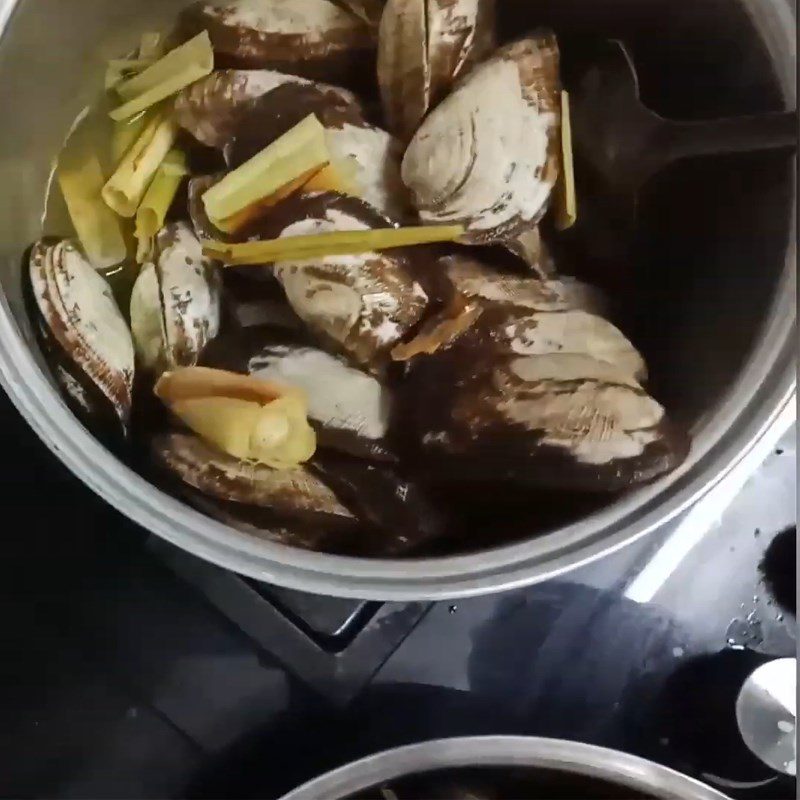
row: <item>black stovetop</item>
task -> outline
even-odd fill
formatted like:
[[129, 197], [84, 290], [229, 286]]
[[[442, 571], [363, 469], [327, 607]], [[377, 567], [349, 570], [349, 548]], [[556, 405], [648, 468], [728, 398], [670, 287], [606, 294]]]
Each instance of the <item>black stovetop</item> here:
[[[375, 603], [318, 598], [251, 582], [200, 561], [149, 537], [93, 496], [49, 454], [3, 398], [5, 460], [2, 489], [6, 510], [0, 580], [3, 641], [0, 663], [0, 797], [274, 797], [328, 768], [390, 746], [442, 736], [485, 733], [521, 733], [577, 739], [637, 753], [713, 782], [736, 797], [794, 797], [794, 782], [775, 777], [744, 752], [734, 730], [732, 702], [742, 677], [760, 661], [795, 653], [793, 630], [765, 591], [758, 566], [766, 547], [784, 526], [795, 523], [795, 432], [787, 433], [755, 476], [740, 489], [718, 523], [697, 514], [595, 564], [539, 586], [490, 597], [434, 603]], [[698, 540], [688, 555], [686, 542]]]

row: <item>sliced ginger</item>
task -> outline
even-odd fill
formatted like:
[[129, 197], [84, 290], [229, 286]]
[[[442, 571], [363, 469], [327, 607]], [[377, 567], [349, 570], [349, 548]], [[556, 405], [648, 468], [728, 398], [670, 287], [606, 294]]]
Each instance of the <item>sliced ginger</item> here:
[[316, 436], [307, 419], [307, 404], [305, 394], [299, 389], [231, 372], [200, 367], [191, 367], [165, 373], [156, 384], [155, 393], [183, 423], [208, 442], [237, 458], [256, 461], [277, 469], [288, 469], [307, 461], [316, 451]]
[[420, 331], [411, 341], [397, 345], [391, 350], [391, 356], [394, 361], [407, 361], [420, 354], [433, 354], [443, 347], [449, 345], [469, 329], [481, 315], [482, 309], [479, 305], [467, 303], [461, 295], [457, 295], [455, 299], [445, 311], [443, 317], [435, 318]]

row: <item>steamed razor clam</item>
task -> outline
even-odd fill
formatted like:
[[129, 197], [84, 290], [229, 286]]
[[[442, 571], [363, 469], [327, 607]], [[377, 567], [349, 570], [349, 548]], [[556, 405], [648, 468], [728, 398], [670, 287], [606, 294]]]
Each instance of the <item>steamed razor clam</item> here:
[[347, 90], [325, 84], [316, 84], [299, 76], [282, 73], [274, 70], [219, 70], [187, 87], [178, 94], [174, 103], [176, 121], [200, 142], [209, 147], [222, 148], [234, 134], [239, 117], [247, 108], [249, 102], [270, 94], [280, 86], [287, 86], [287, 94], [295, 93], [302, 98], [303, 91], [314, 91], [332, 107], [352, 107], [354, 113], [360, 114], [359, 100]]
[[143, 367], [154, 372], [195, 365], [205, 347], [219, 332], [221, 283], [218, 264], [203, 256], [200, 242], [185, 222], [167, 224], [157, 235], [153, 262], [143, 266], [132, 291], [130, 309], [131, 328], [138, 358]]
[[181, 13], [178, 24], [179, 36], [189, 38], [204, 30], [208, 31], [213, 47], [217, 66], [250, 69], [274, 69], [311, 78], [346, 78], [356, 73], [375, 46], [372, 28], [356, 15], [327, 0], [232, 0], [228, 2], [195, 2]]
[[466, 228], [464, 243], [481, 244], [510, 240], [537, 223], [546, 211], [559, 169], [560, 144], [559, 59], [555, 37], [547, 32], [500, 48], [491, 58], [472, 69], [456, 87], [426, 118], [410, 143], [403, 160], [401, 174], [422, 220], [429, 223], [462, 223]]
[[29, 264], [30, 285], [39, 317], [38, 329], [43, 339], [57, 379], [77, 413], [92, 427], [98, 424], [108, 425], [112, 431], [127, 434], [130, 417], [134, 374], [134, 349], [130, 332], [107, 282], [99, 275], [76, 245], [66, 239], [53, 244], [40, 241], [32, 247]]
[[[277, 262], [270, 268], [284, 288], [289, 304], [317, 337], [362, 366], [375, 366], [420, 320], [427, 306], [427, 294], [413, 277], [411, 257], [417, 257], [393, 251]], [[331, 231], [356, 231], [389, 226], [385, 218], [360, 200], [331, 193], [323, 193], [292, 198], [278, 206], [258, 228], [268, 238], [306, 235]]]
[[332, 158], [337, 163], [345, 163], [351, 167], [355, 188], [361, 198], [394, 220], [401, 220], [407, 215], [408, 197], [400, 177], [401, 145], [395, 138], [385, 131], [366, 122], [354, 106], [341, 103], [330, 91], [323, 91], [312, 84], [308, 86], [282, 86], [251, 103], [242, 111], [232, 136], [224, 151], [228, 163], [232, 168], [239, 167], [313, 112], [325, 128], [325, 139]]
[[[474, 477], [494, 476], [521, 483], [567, 490], [616, 491], [653, 480], [680, 465], [688, 451], [688, 437], [668, 420], [664, 410], [627, 371], [585, 355], [563, 354], [477, 359], [464, 352], [432, 357], [414, 365], [415, 417], [424, 452], [428, 458], [453, 460], [460, 465], [451, 474]], [[443, 403], [439, 384], [450, 388], [447, 401]]]
[[377, 64], [378, 80], [385, 117], [390, 128], [404, 143], [409, 141], [430, 109], [445, 96], [456, 81], [474, 63], [489, 52], [493, 39], [492, 0], [388, 0], [381, 18], [379, 30]]
[[324, 522], [341, 521], [348, 523], [354, 521], [354, 516], [338, 499], [330, 488], [302, 465], [292, 469], [274, 469], [266, 465], [235, 458], [220, 451], [193, 435], [180, 433], [171, 433], [154, 438], [152, 445], [153, 456], [158, 464], [190, 486], [213, 498], [247, 506], [270, 509], [285, 518]]

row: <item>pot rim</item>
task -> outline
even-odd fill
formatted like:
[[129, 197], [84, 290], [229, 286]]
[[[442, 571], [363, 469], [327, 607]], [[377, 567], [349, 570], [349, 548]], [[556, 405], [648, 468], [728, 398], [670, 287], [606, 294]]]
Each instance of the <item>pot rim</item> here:
[[647, 792], [663, 798], [685, 798], [689, 800], [726, 800], [726, 796], [701, 782], [661, 765], [623, 752], [574, 741], [523, 736], [482, 736], [446, 738], [398, 747], [355, 761], [312, 780], [286, 794], [281, 800], [337, 800], [384, 782], [412, 774], [454, 767], [533, 767], [558, 770], [608, 781], [624, 788]]
[[[786, 265], [762, 335], [745, 368], [718, 407], [696, 427], [691, 454], [682, 468], [583, 520], [523, 542], [457, 556], [417, 559], [368, 559], [316, 553], [254, 538], [209, 518], [155, 487], [106, 450], [74, 417], [39, 366], [14, 319], [5, 296], [0, 296], [0, 383], [35, 432], [75, 475], [124, 515], [165, 540], [201, 558], [255, 579], [317, 594], [383, 600], [408, 600], [454, 598], [510, 589], [548, 579], [612, 553], [670, 521], [710, 491], [750, 452], [793, 400], [796, 384], [795, 351], [796, 326], [795, 202], [792, 209]], [[744, 0], [772, 53], [788, 104], [793, 100], [796, 47], [791, 30], [781, 23], [783, 11], [793, 17], [785, 0], [772, 0], [773, 14], [764, 14], [764, 0]], [[11, 15], [0, 13], [0, 37]]]

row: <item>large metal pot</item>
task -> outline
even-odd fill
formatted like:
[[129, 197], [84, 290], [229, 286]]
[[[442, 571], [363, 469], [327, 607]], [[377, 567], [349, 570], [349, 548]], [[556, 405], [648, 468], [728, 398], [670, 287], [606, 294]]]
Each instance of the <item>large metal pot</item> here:
[[[104, 60], [132, 48], [140, 31], [171, 18], [182, 0], [0, 0], [0, 106], [5, 110], [0, 137], [0, 371], [3, 386], [35, 431], [78, 477], [127, 516], [159, 536], [207, 560], [261, 580], [318, 593], [387, 599], [453, 596], [488, 592], [541, 580], [616, 549], [659, 526], [697, 500], [747, 453], [791, 398], [794, 386], [795, 286], [793, 238], [794, 162], [779, 154], [735, 158], [708, 169], [709, 161], [694, 166], [667, 190], [675, 212], [704, 193], [703, 224], [665, 233], [653, 254], [637, 336], [661, 381], [657, 389], [675, 413], [693, 426], [695, 447], [681, 471], [622, 499], [586, 519], [520, 543], [452, 557], [399, 562], [337, 557], [310, 553], [251, 538], [203, 516], [148, 483], [105, 450], [65, 408], [44, 367], [24, 311], [20, 280], [20, 255], [37, 236], [49, 167], [63, 136], [78, 111], [93, 98]], [[714, 116], [795, 107], [795, 27], [789, 0], [697, 0], [693, 2], [618, 0], [588, 4], [582, 0], [541, 0], [535, 21], [525, 0], [500, 0], [500, 15], [509, 34], [545, 21], [565, 33], [617, 36], [629, 42], [642, 66], [644, 95], [658, 108], [676, 115]]]
[[426, 773], [447, 771], [447, 781], [470, 789], [470, 781], [486, 780], [493, 771], [502, 777], [512, 771], [519, 775], [520, 787], [515, 794], [527, 796], [540, 784], [541, 796], [598, 797], [641, 797], [656, 800], [725, 800], [725, 796], [707, 786], [665, 767], [625, 753], [571, 741], [539, 738], [489, 736], [437, 740], [398, 748], [365, 758], [315, 779], [285, 796], [282, 800], [344, 800], [353, 796], [381, 798], [380, 787]]

